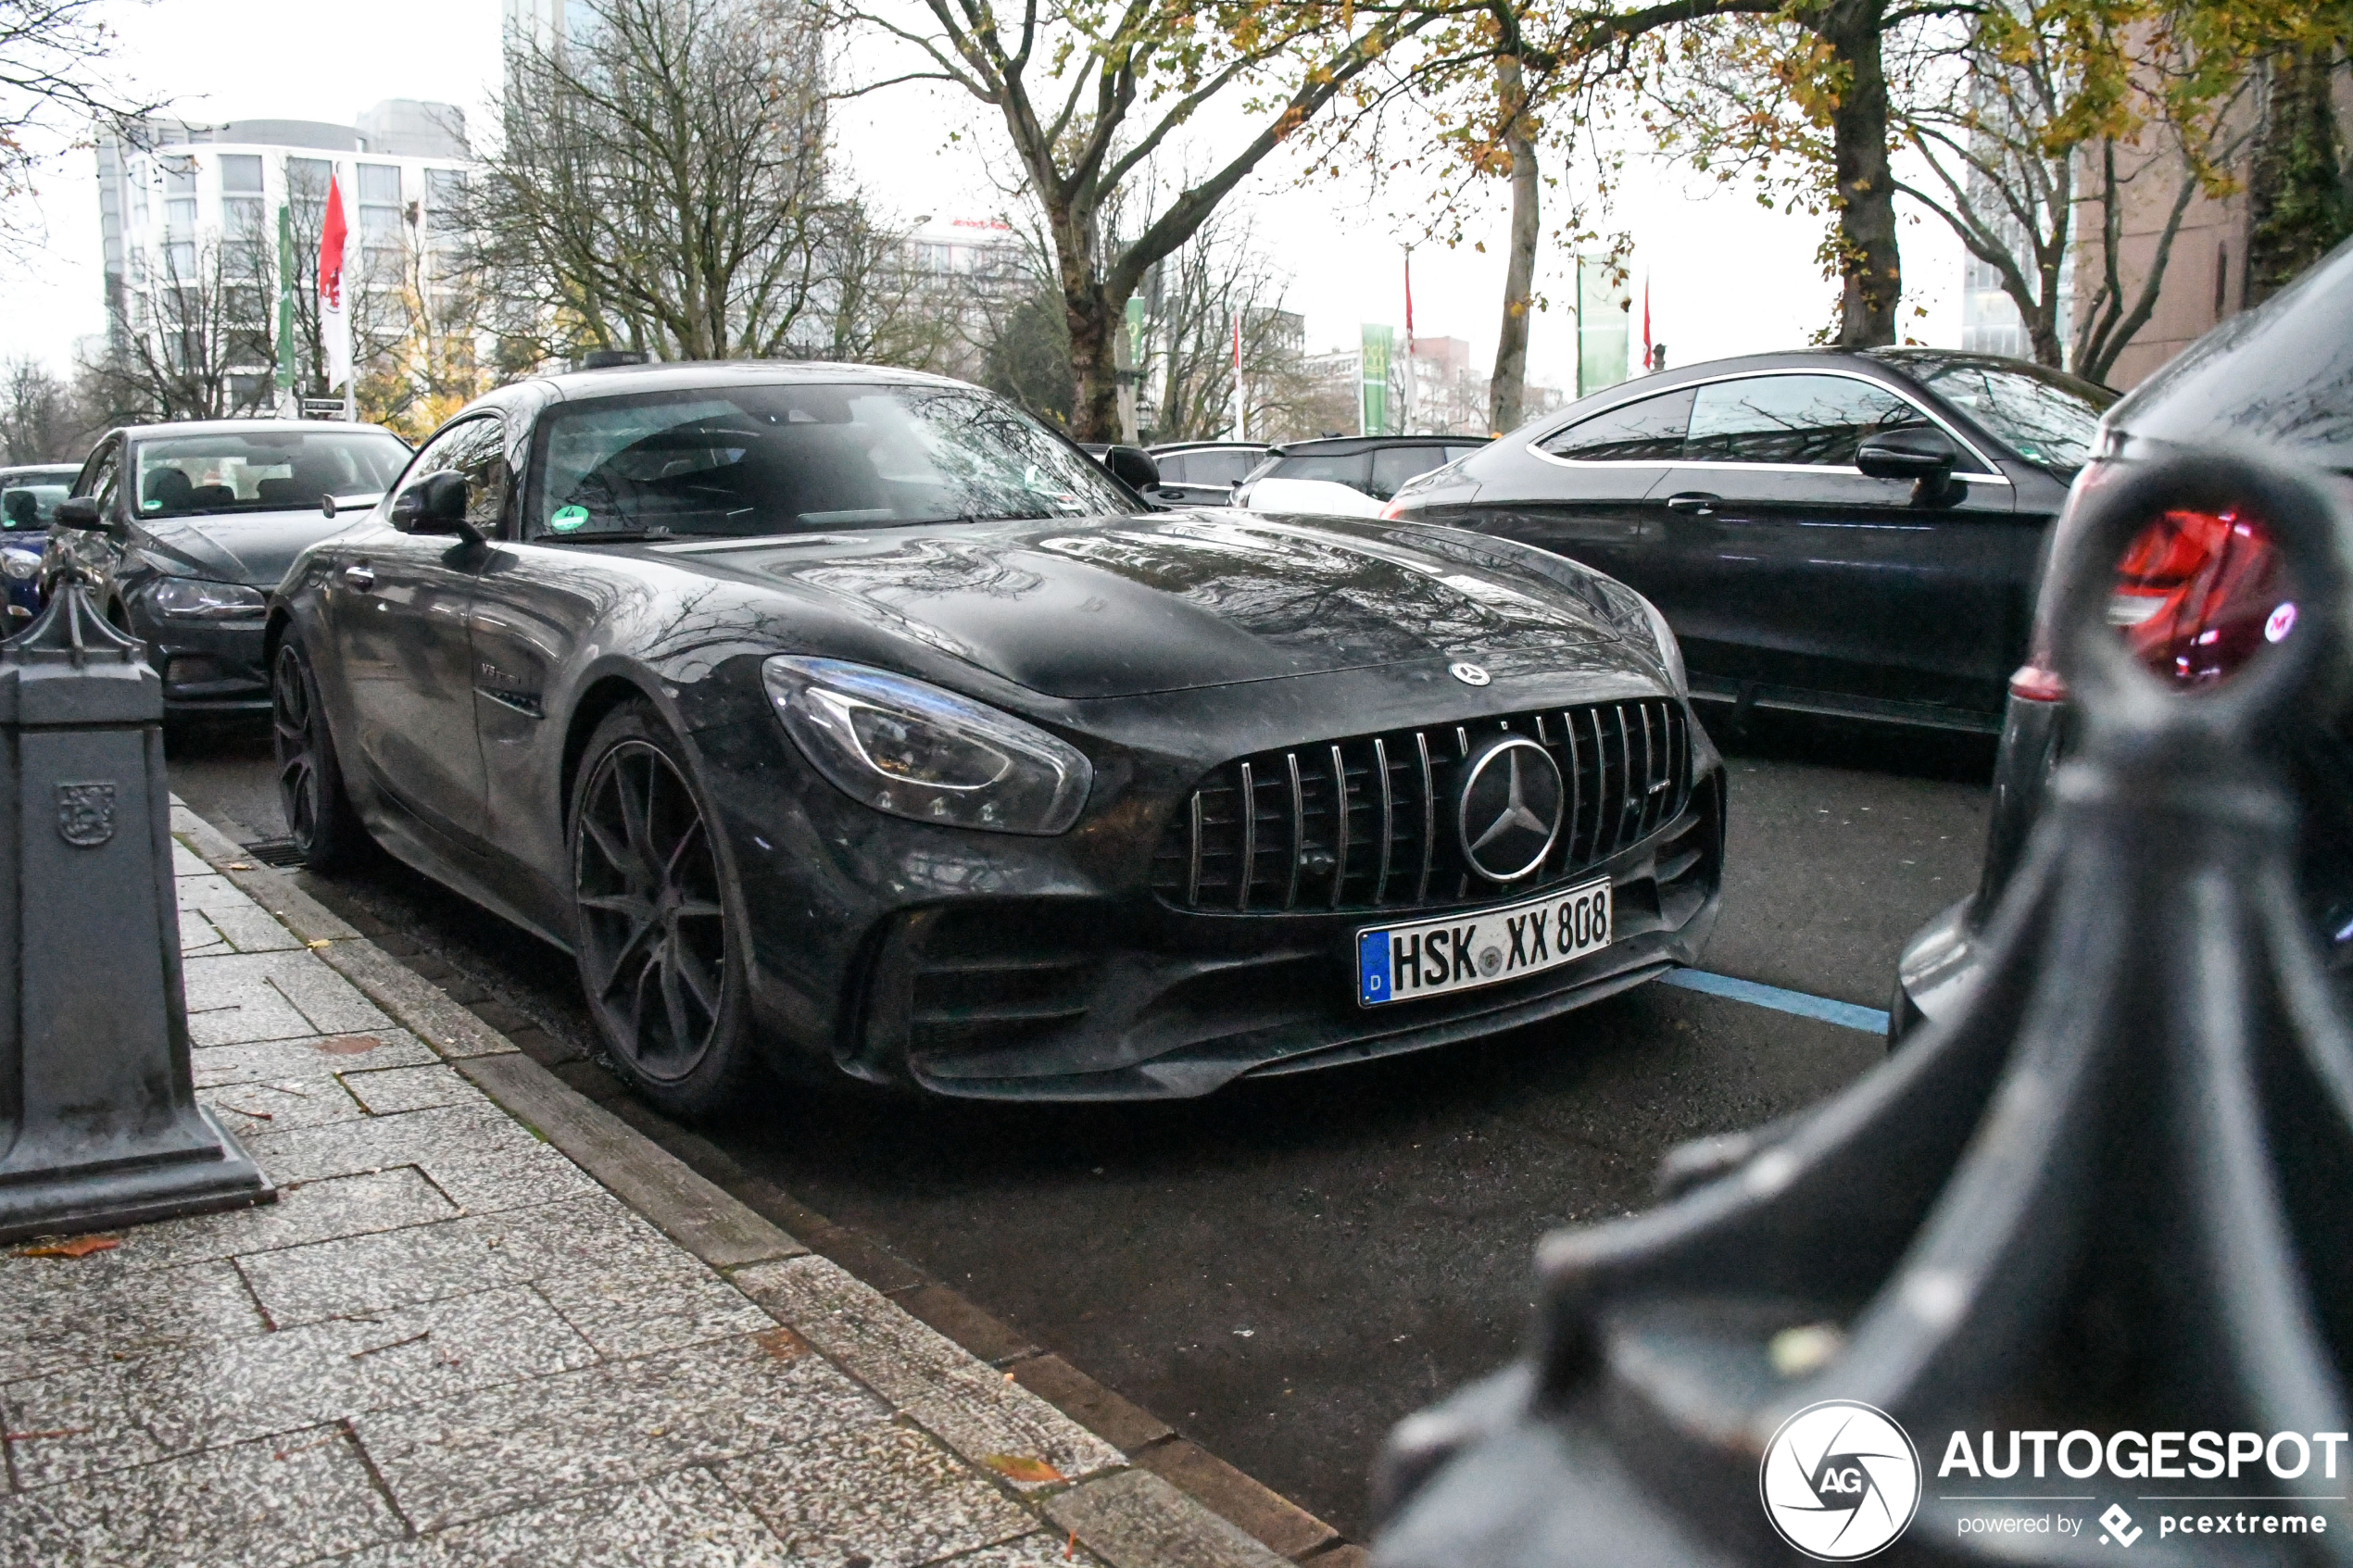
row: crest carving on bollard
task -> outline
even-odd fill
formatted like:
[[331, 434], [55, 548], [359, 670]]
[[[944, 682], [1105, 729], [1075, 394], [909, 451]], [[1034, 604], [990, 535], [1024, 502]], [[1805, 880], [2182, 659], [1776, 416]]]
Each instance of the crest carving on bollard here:
[[[2353, 1459], [2353, 1041], [2295, 885], [2299, 812], [2284, 765], [2292, 735], [2343, 709], [2353, 523], [2334, 494], [2257, 456], [2193, 452], [2133, 465], [2076, 496], [2078, 531], [2050, 570], [2055, 650], [2079, 730], [2019, 871], [1987, 928], [1989, 958], [1976, 993], [1826, 1104], [1760, 1129], [1689, 1145], [1668, 1156], [1656, 1210], [1546, 1237], [1536, 1260], [1541, 1290], [1529, 1357], [1398, 1426], [1375, 1474], [1382, 1568], [1784, 1564], [1792, 1555], [1907, 1563], [2078, 1563], [2135, 1550], [2158, 1562], [2353, 1564], [2353, 1525], [2343, 1511]], [[2266, 525], [2289, 573], [2281, 633], [2229, 680], [2183, 693], [2136, 665], [2104, 614], [2125, 547], [2167, 512], [2238, 509]], [[2181, 1540], [2181, 1510], [2205, 1439], [2231, 1469], [2211, 1498], [2233, 1540]], [[2305, 1499], [2335, 1517], [2268, 1530], [2238, 1491]], [[1793, 1418], [1830, 1403], [1871, 1412], [1888, 1430], [1836, 1421], [1809, 1435]], [[1855, 1526], [1808, 1530], [1806, 1514], [1843, 1511]], [[1768, 1461], [1793, 1431], [1806, 1436], [1779, 1474]], [[1920, 1474], [1916, 1514], [1903, 1509], [1905, 1463]]]
[[94, 847], [104, 845], [114, 836], [117, 785], [111, 782], [60, 783], [57, 787], [58, 833], [67, 843], [82, 847]]

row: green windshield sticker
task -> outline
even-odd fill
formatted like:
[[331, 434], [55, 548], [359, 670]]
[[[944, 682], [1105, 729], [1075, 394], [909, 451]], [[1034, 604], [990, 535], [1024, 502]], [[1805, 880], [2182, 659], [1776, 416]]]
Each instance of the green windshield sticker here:
[[566, 533], [576, 530], [585, 525], [589, 520], [589, 514], [585, 508], [575, 506], [569, 506], [557, 510], [550, 519], [549, 525], [553, 531]]

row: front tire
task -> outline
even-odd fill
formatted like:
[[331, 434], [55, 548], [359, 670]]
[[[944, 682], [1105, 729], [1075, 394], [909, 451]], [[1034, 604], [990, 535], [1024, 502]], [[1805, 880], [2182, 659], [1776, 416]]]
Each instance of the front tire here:
[[610, 1056], [635, 1087], [661, 1110], [686, 1120], [707, 1120], [739, 1104], [761, 1073], [746, 1007], [742, 903], [684, 749], [651, 708], [634, 702], [609, 714], [591, 737], [574, 789], [571, 817], [577, 959], [585, 998]]
[[295, 638], [289, 633], [272, 662], [271, 716], [281, 807], [294, 847], [306, 869], [327, 869], [348, 860], [366, 843], [366, 834], [348, 800], [315, 676]]

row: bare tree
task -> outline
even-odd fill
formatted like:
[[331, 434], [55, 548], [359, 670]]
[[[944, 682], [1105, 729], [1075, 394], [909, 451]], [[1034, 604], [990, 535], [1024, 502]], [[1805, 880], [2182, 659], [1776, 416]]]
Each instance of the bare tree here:
[[845, 264], [879, 265], [889, 249], [859, 203], [829, 193], [823, 69], [815, 15], [797, 0], [588, 0], [564, 37], [510, 37], [501, 144], [486, 155], [471, 223], [488, 246], [482, 262], [510, 299], [528, 303], [531, 314], [495, 323], [511, 344], [537, 332], [550, 355], [582, 344], [622, 345], [686, 360], [778, 356], [813, 342], [863, 346], [887, 334], [870, 320], [873, 275], [844, 279]]
[[0, 461], [11, 464], [49, 463], [80, 459], [88, 448], [90, 421], [79, 406], [73, 388], [36, 359], [19, 357], [0, 369]]
[[1211, 217], [1192, 239], [1158, 265], [1146, 280], [1147, 352], [1138, 368], [1151, 391], [1154, 417], [1148, 439], [1160, 442], [1218, 438], [1232, 433], [1237, 331], [1246, 424], [1252, 435], [1291, 420], [1313, 390], [1302, 369], [1301, 320], [1280, 308], [1290, 280], [1257, 245], [1248, 221], [1221, 214]]
[[84, 130], [92, 120], [128, 129], [160, 106], [131, 100], [103, 79], [115, 42], [114, 31], [103, 21], [103, 0], [0, 0], [0, 238], [21, 243], [35, 230], [24, 197], [31, 191], [42, 159], [40, 145], [44, 138]]
[[262, 411], [271, 400], [273, 281], [264, 268], [268, 257], [248, 243], [208, 236], [165, 244], [153, 253], [133, 252], [132, 281], [109, 324], [106, 357], [90, 369], [94, 391], [110, 419], [167, 420], [234, 417]]
[[[918, 20], [871, 0], [827, 0], [837, 16], [914, 49], [916, 68], [849, 88], [861, 93], [916, 79], [951, 83], [999, 113], [1044, 223], [1066, 321], [1073, 433], [1085, 440], [1115, 440], [1119, 427], [1114, 345], [1128, 301], [1151, 266], [1174, 253], [1275, 147], [1291, 137], [1398, 42], [1425, 27], [1451, 0], [1301, 0], [1207, 8], [1185, 0], [1124, 0], [1107, 6], [1033, 0], [1000, 10], [985, 0], [924, 0]], [[1125, 227], [1123, 239], [1108, 220], [1125, 191], [1150, 177], [1150, 163], [1200, 111], [1215, 102], [1236, 102], [1253, 122], [1239, 149]]]

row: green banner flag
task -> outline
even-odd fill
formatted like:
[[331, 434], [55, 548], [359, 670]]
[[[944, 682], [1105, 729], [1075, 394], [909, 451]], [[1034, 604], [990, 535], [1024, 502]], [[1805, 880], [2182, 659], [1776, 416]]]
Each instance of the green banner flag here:
[[295, 291], [296, 273], [290, 208], [282, 203], [278, 214], [278, 267], [279, 280], [276, 386], [283, 392], [292, 392], [296, 383], [296, 353]]
[[1630, 298], [1614, 279], [1609, 262], [1579, 257], [1577, 263], [1578, 291], [1578, 332], [1577, 394], [1580, 396], [1618, 384], [1628, 379]]
[[1390, 428], [1391, 415], [1390, 387], [1394, 335], [1391, 326], [1366, 324], [1361, 328], [1361, 386], [1360, 433], [1370, 435], [1396, 433]]

